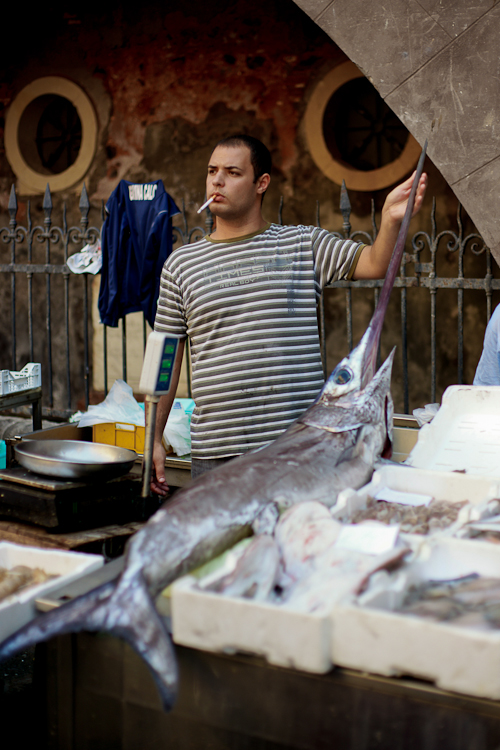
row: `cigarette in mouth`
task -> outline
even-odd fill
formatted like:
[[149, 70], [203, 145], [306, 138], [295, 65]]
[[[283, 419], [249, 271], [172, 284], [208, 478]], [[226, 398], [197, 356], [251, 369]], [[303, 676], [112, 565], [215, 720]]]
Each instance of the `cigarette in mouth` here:
[[214, 201], [215, 195], [215, 194], [205, 202], [197, 211], [198, 215], [199, 214]]

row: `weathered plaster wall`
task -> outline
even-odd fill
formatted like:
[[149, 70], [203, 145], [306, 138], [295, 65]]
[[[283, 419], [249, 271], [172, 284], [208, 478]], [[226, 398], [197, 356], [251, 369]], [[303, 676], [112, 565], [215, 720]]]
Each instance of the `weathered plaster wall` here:
[[[99, 4], [91, 0], [75, 13], [32, 11], [21, 19], [17, 10], [10, 8], [12, 27], [22, 28], [27, 53], [20, 57], [17, 41], [9, 56], [9, 40], [1, 50], [3, 74], [0, 83], [0, 123], [14, 96], [29, 82], [41, 76], [60, 75], [73, 79], [86, 91], [95, 106], [99, 124], [99, 140], [94, 162], [85, 179], [94, 207], [106, 200], [121, 178], [144, 181], [161, 178], [176, 200], [185, 202], [192, 215], [204, 196], [204, 175], [211, 148], [218, 138], [243, 128], [263, 138], [271, 148], [275, 166], [266, 208], [274, 218], [282, 194], [285, 198], [285, 222], [314, 222], [316, 200], [320, 200], [322, 221], [333, 229], [339, 226], [338, 200], [339, 188], [322, 175], [308, 153], [302, 131], [302, 118], [312, 88], [321, 75], [347, 58], [337, 45], [290, 0], [225, 0], [209, 5], [199, 0], [186, 4], [178, 0], [161, 3], [155, 0], [125, 8], [120, 2]], [[0, 144], [0, 205], [6, 210], [10, 188], [14, 178]], [[359, 218], [369, 215], [371, 195], [353, 196], [354, 211]], [[433, 189], [439, 197], [451, 194], [441, 176], [436, 172]], [[72, 189], [54, 195], [55, 204], [75, 195]], [[374, 195], [380, 209], [387, 190]], [[449, 212], [446, 201], [441, 201], [440, 210]], [[21, 200], [20, 217], [25, 209]]]
[[429, 139], [428, 154], [448, 182], [492, 250], [496, 260], [500, 263], [500, 203], [498, 186], [500, 178], [500, 130], [498, 116], [500, 104], [500, 58], [498, 54], [498, 38], [500, 30], [500, 4], [495, 0], [388, 0], [382, 3], [369, 3], [359, 0], [295, 0], [300, 7], [334, 40], [365, 74], [419, 142]]
[[[179, 205], [185, 202], [191, 227], [201, 222], [195, 211], [203, 200], [206, 164], [214, 143], [221, 137], [242, 129], [253, 133], [270, 145], [274, 160], [273, 180], [264, 204], [266, 217], [276, 221], [281, 194], [285, 199], [283, 219], [286, 223], [315, 223], [317, 200], [323, 226], [339, 231], [343, 223], [338, 209], [339, 189], [319, 171], [307, 150], [302, 129], [303, 115], [312, 87], [322, 74], [348, 58], [334, 41], [290, 0], [219, 0], [215, 5], [197, 0], [191, 2], [150, 0], [130, 7], [118, 2], [100, 3], [91, 0], [71, 14], [53, 5], [26, 11], [11, 5], [5, 12], [6, 28], [22, 30], [22, 48], [15, 33], [8, 37], [1, 49], [0, 120], [15, 95], [34, 78], [51, 75], [65, 76], [79, 84], [93, 101], [99, 124], [99, 138], [94, 162], [85, 179], [92, 202], [90, 222], [99, 227], [101, 206], [122, 178], [144, 182], [160, 178]], [[438, 229], [455, 227], [456, 200], [439, 171], [429, 162], [430, 185], [424, 211], [413, 221], [411, 230], [429, 229], [429, 208], [433, 196], [438, 196]], [[423, 305], [411, 312], [412, 381], [423, 385], [415, 397], [417, 406], [428, 397], [428, 357], [423, 357], [429, 325]], [[80, 280], [72, 278], [70, 311], [72, 359], [70, 372], [81, 397], [83, 305]], [[344, 295], [330, 295], [327, 307], [329, 367], [346, 353]], [[45, 278], [34, 279], [36, 319], [40, 324], [35, 342], [37, 362], [46, 360], [46, 338], [42, 324], [45, 314]], [[10, 187], [16, 179], [6, 159], [0, 137], [0, 224], [8, 224], [7, 206]], [[61, 224], [63, 200], [68, 202], [68, 224], [79, 225], [77, 188], [54, 194], [53, 221]], [[441, 334], [441, 368], [444, 384], [452, 383], [456, 373], [456, 347], [447, 332]], [[370, 193], [351, 194], [353, 208], [352, 225], [359, 229], [370, 229]], [[356, 297], [354, 339], [359, 340], [372, 310], [373, 293]], [[26, 309], [19, 309], [19, 365], [28, 361]], [[468, 354], [466, 379], [471, 379], [480, 351], [482, 334], [478, 335], [477, 328]], [[388, 321], [387, 345], [395, 343], [399, 332], [398, 303], [396, 296]], [[54, 326], [62, 321], [63, 291], [59, 279], [53, 279]], [[10, 321], [9, 279], [0, 279], [0, 315]], [[121, 373], [121, 343], [119, 330], [110, 363], [116, 365], [109, 382]], [[34, 223], [43, 224], [42, 196], [30, 196]], [[142, 339], [129, 344], [129, 376], [142, 346]], [[0, 351], [9, 352], [10, 325], [0, 329]], [[456, 297], [449, 296], [442, 308], [443, 316], [456, 316]], [[25, 224], [28, 196], [20, 194], [18, 221]], [[55, 353], [57, 367], [64, 373], [64, 359], [58, 355], [65, 344], [60, 332]], [[66, 407], [64, 377], [56, 382], [56, 399]], [[397, 371], [393, 387], [400, 407], [401, 382]], [[373, 194], [378, 211], [381, 207], [387, 190]], [[51, 261], [62, 262], [62, 249], [52, 247]], [[26, 293], [24, 278], [18, 284], [19, 307]], [[45, 248], [36, 247], [34, 260], [43, 264]], [[471, 306], [470, 320], [478, 321], [477, 307]], [[103, 335], [96, 325], [96, 341], [99, 345]], [[450, 254], [449, 271], [456, 261]]]
[[[299, 131], [309, 86], [322, 71], [346, 59], [344, 53], [290, 0], [219, 0], [215, 6], [198, 0], [191, 3], [154, 1], [126, 7], [120, 2], [98, 3], [89, 0], [74, 13], [54, 4], [25, 11], [11, 5], [4, 13], [5, 27], [22, 33], [22, 49], [15, 34], [6, 37], [0, 51], [0, 223], [8, 225], [7, 207], [11, 185], [17, 182], [3, 151], [3, 117], [16, 94], [35, 79], [45, 76], [65, 76], [79, 84], [92, 100], [99, 124], [99, 137], [94, 161], [85, 179], [91, 200], [90, 223], [100, 227], [101, 206], [122, 178], [139, 181], [161, 179], [178, 204], [185, 203], [191, 227], [202, 222], [195, 212], [204, 198], [205, 169], [213, 145], [221, 137], [240, 130], [253, 133], [270, 144], [275, 164], [272, 187], [265, 199], [268, 218], [276, 220], [281, 194], [285, 195], [284, 221], [314, 223], [316, 212], [316, 200], [320, 200], [322, 221], [333, 229], [342, 226], [338, 210], [339, 190], [317, 169], [304, 146]], [[81, 279], [70, 279], [71, 366], [73, 380], [81, 387], [82, 315]], [[42, 322], [46, 314], [44, 277], [33, 279], [36, 321], [39, 325], [35, 343], [35, 359], [46, 362], [47, 339]], [[19, 278], [17, 287], [18, 313], [18, 367], [29, 360], [25, 278]], [[64, 359], [59, 356], [65, 345], [63, 332], [55, 333], [62, 320], [63, 292], [60, 277], [52, 280], [55, 367], [64, 373]], [[63, 200], [67, 202], [69, 225], [78, 225], [80, 217], [77, 207], [80, 185], [54, 194], [53, 222], [61, 225]], [[25, 225], [29, 199], [33, 223], [43, 225], [42, 196], [24, 195], [21, 188], [17, 221]], [[4, 321], [10, 321], [10, 278], [1, 279], [0, 312]], [[110, 382], [121, 374], [121, 333], [115, 333], [117, 356], [110, 356]], [[0, 329], [0, 348], [5, 354], [3, 367], [10, 367], [10, 324]], [[129, 342], [129, 377], [138, 359], [134, 354], [143, 342]], [[64, 378], [56, 380], [55, 400], [64, 400]], [[33, 261], [45, 263], [45, 246], [35, 246]], [[51, 262], [64, 260], [61, 246], [51, 247]], [[17, 261], [26, 261], [26, 252], [19, 251]], [[365, 202], [357, 211], [364, 215], [369, 204]], [[102, 333], [97, 328], [95, 342], [101, 343]], [[99, 390], [102, 380], [98, 375], [94, 382]]]
[[[86, 179], [93, 201], [106, 200], [120, 179], [145, 180], [162, 178], [172, 194], [192, 209], [203, 197], [203, 181], [208, 156], [216, 139], [241, 128], [253, 131], [270, 144], [275, 162], [274, 194], [283, 192], [293, 199], [298, 188], [303, 189], [300, 171], [312, 172], [322, 193], [332, 186], [310, 162], [297, 138], [306, 89], [322, 69], [346, 58], [339, 48], [289, 0], [257, 0], [251, 3], [221, 0], [215, 5], [198, 1], [193, 3], [169, 2], [125, 7], [119, 3], [85, 5], [73, 18], [47, 17], [34, 40], [33, 54], [20, 64], [18, 59], [7, 65], [0, 92], [0, 102], [6, 110], [13, 96], [35, 76], [66, 75], [80, 83], [94, 101], [100, 123], [100, 141], [93, 167]], [[12, 174], [5, 162], [0, 163], [1, 201], [5, 207]]]

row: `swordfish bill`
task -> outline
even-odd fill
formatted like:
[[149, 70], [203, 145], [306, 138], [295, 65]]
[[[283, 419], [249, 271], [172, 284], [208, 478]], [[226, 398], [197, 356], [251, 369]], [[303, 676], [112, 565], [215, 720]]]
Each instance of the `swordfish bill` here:
[[426, 140], [420, 156], [405, 213], [386, 274], [377, 305], [369, 325], [363, 337], [365, 351], [363, 361], [362, 386], [366, 385], [375, 375], [377, 355], [382, 328], [391, 292], [400, 266], [408, 232], [409, 225], [412, 215], [416, 193], [422, 172], [427, 148], [427, 140]]
[[126, 548], [123, 571], [119, 577], [33, 620], [0, 644], [0, 660], [59, 634], [84, 631], [104, 631], [126, 640], [145, 661], [156, 683], [164, 709], [171, 709], [176, 697], [178, 676], [175, 655], [166, 624], [155, 609], [155, 599], [172, 581], [213, 558], [250, 533], [272, 532], [280, 510], [305, 500], [316, 500], [328, 506], [335, 504], [339, 492], [347, 487], [359, 488], [371, 478], [374, 464], [386, 445], [392, 426], [392, 403], [390, 385], [393, 352], [375, 374], [375, 358], [388, 299], [400, 261], [423, 161], [422, 155], [407, 210], [379, 302], [369, 327], [358, 346], [337, 365], [314, 403], [273, 442], [257, 450], [248, 452], [203, 475], [175, 493], [132, 538]]

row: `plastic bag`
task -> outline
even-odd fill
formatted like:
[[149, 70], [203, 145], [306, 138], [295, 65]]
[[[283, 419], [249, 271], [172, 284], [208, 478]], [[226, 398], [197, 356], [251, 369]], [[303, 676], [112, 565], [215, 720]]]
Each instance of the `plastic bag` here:
[[191, 444], [190, 427], [191, 417], [195, 404], [193, 399], [186, 399], [176, 398], [172, 406], [164, 431], [164, 439], [171, 447], [178, 456], [188, 455], [191, 451]]
[[67, 266], [74, 274], [90, 273], [95, 275], [101, 270], [102, 264], [102, 258], [101, 245], [99, 239], [93, 244], [88, 244], [83, 247], [81, 251], [75, 253], [67, 259]]
[[[116, 380], [104, 401], [97, 405], [89, 406], [88, 411], [81, 415], [78, 423], [79, 427], [89, 426], [102, 423], [126, 423], [144, 427], [145, 423], [144, 404], [139, 404], [134, 397], [132, 388], [123, 380]], [[194, 399], [175, 398], [164, 431], [164, 441], [171, 446], [175, 453], [180, 456], [189, 454], [191, 450], [190, 423], [195, 404]]]
[[413, 410], [413, 414], [416, 418], [419, 426], [420, 427], [427, 423], [431, 422], [436, 415], [440, 407], [440, 403], [435, 403], [431, 404], [427, 404], [422, 408], [418, 408]]
[[139, 426], [145, 426], [145, 417], [144, 410], [134, 397], [132, 388], [123, 380], [116, 380], [110, 390], [105, 400], [99, 404], [89, 406], [88, 411], [83, 414], [79, 421], [78, 426], [81, 427], [102, 423], [112, 423], [117, 422], [133, 424]]

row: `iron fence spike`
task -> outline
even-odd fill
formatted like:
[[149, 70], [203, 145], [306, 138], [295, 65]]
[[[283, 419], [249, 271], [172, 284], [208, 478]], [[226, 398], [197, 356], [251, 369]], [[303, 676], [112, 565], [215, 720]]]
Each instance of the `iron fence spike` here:
[[350, 215], [351, 211], [351, 206], [345, 182], [346, 181], [342, 180], [340, 195], [340, 209], [343, 219], [343, 229], [344, 237], [346, 238], [350, 237], [351, 231]]
[[351, 206], [345, 182], [345, 180], [342, 180], [340, 195], [340, 210], [345, 220], [347, 218], [343, 215], [348, 212], [347, 220], [349, 219], [351, 210]]
[[53, 206], [51, 196], [50, 188], [49, 183], [47, 183], [44, 196], [43, 203], [43, 207], [44, 211], [51, 211]]
[[88, 213], [90, 206], [88, 195], [86, 187], [85, 182], [84, 182], [82, 187], [81, 196], [79, 204], [79, 207], [82, 213], [85, 211]]
[[9, 198], [8, 207], [9, 213], [12, 219], [14, 219], [17, 213], [18, 206], [17, 197], [14, 184], [12, 184], [11, 190]]

